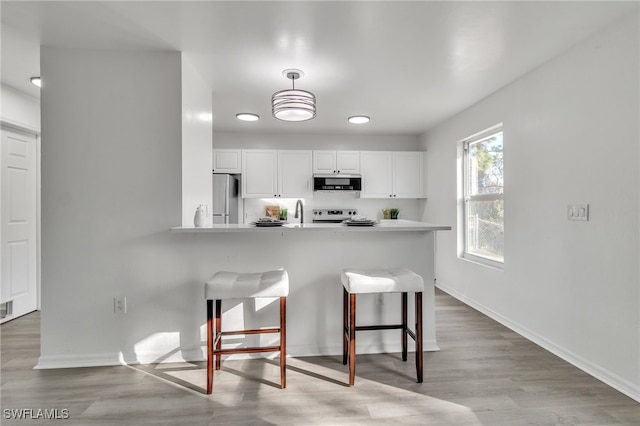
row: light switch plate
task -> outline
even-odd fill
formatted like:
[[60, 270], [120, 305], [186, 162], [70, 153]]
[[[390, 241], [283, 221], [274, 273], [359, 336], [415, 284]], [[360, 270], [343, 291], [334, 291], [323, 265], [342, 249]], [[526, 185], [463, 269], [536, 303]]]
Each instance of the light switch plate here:
[[573, 221], [589, 221], [589, 204], [573, 204], [568, 206], [567, 211], [567, 216], [568, 220]]

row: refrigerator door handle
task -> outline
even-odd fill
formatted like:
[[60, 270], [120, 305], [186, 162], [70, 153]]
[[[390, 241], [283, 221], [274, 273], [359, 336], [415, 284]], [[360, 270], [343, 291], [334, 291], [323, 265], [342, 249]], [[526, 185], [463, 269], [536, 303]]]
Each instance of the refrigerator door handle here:
[[228, 223], [229, 205], [228, 206], [229, 201], [230, 187], [230, 178], [228, 175], [227, 178], [225, 182], [225, 192], [226, 196], [224, 198], [224, 212], [226, 216], [225, 221], [225, 223]]

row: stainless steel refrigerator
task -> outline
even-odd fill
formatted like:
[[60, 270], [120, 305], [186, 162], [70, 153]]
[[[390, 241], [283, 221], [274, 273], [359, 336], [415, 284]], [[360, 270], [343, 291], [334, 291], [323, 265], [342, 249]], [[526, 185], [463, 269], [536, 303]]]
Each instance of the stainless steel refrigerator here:
[[213, 195], [212, 214], [213, 224], [227, 224], [238, 223], [238, 179], [231, 175], [227, 174], [213, 174]]

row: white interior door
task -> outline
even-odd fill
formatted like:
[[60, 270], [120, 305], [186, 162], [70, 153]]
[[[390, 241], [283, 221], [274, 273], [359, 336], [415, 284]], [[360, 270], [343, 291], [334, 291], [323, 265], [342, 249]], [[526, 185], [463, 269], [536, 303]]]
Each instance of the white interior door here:
[[38, 298], [37, 292], [36, 217], [36, 136], [2, 129], [1, 134], [1, 166], [0, 185], [1, 189], [0, 212], [0, 256], [1, 260], [0, 289], [0, 302], [3, 308], [8, 309], [4, 318], [0, 319], [1, 323], [36, 310]]

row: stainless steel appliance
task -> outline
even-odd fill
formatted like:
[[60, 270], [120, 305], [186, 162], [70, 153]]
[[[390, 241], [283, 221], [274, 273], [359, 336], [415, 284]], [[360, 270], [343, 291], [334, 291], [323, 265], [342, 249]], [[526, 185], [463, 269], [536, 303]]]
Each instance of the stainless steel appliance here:
[[226, 174], [213, 174], [213, 195], [212, 214], [213, 224], [223, 224], [238, 223], [238, 179], [232, 175]]
[[313, 177], [313, 191], [360, 191], [362, 186], [361, 175], [353, 174], [315, 174]]
[[313, 216], [312, 223], [339, 223], [343, 221], [352, 217], [357, 216], [357, 209], [347, 208], [349, 209], [313, 209], [312, 212]]

